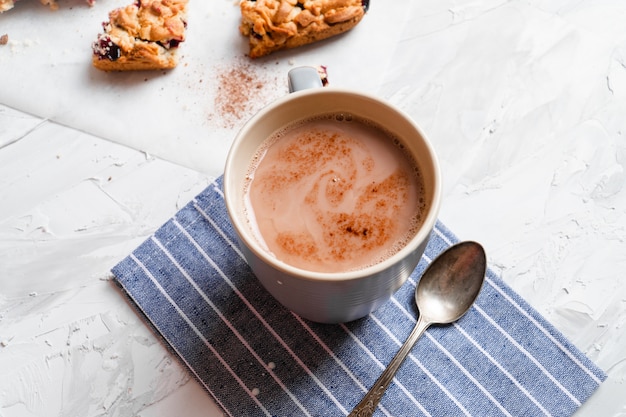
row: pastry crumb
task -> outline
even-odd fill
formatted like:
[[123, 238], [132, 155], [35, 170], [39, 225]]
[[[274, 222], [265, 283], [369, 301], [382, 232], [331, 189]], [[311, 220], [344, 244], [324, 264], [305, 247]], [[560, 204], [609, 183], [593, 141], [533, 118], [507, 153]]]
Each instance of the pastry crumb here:
[[4, 34], [0, 36], [0, 45], [6, 45], [8, 43], [9, 39], [8, 34]]
[[14, 1], [12, 0], [0, 0], [0, 13], [9, 10], [14, 7]]
[[43, 5], [47, 5], [52, 10], [58, 10], [58, 3], [55, 1], [57, 0], [40, 0], [41, 4]]
[[[16, 0], [0, 0], [0, 13], [4, 12], [13, 8]], [[40, 0], [41, 4], [49, 6], [51, 10], [57, 10], [59, 6], [56, 0]], [[96, 0], [85, 0], [88, 5], [91, 6], [95, 5]]]
[[323, 65], [320, 65], [316, 67], [318, 74], [320, 77], [322, 84], [325, 88], [329, 83], [328, 76], [327, 67]]

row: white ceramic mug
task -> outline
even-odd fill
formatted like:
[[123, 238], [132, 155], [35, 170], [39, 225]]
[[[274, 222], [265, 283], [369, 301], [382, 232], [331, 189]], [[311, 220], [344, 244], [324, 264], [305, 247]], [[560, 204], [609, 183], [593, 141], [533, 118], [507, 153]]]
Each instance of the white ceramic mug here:
[[[224, 177], [224, 191], [227, 210], [240, 241], [241, 250], [254, 273], [261, 283], [281, 304], [302, 317], [316, 322], [334, 323], [351, 321], [365, 316], [385, 303], [403, 284], [415, 268], [422, 255], [438, 216], [441, 197], [441, 179], [438, 161], [431, 145], [421, 129], [402, 111], [381, 99], [353, 91], [331, 87], [310, 88], [321, 84], [315, 68], [305, 67], [290, 71], [290, 90], [295, 91], [267, 106], [246, 123], [234, 140], [226, 161]], [[249, 227], [244, 206], [244, 190], [248, 168], [254, 155], [261, 143], [279, 129], [296, 120], [309, 118], [319, 113], [348, 113], [370, 120], [390, 131], [404, 142], [405, 147], [415, 159], [422, 173], [429, 210], [420, 229], [407, 245], [386, 260], [363, 269], [346, 272], [322, 273], [299, 269], [281, 261], [265, 250], [256, 239]]]

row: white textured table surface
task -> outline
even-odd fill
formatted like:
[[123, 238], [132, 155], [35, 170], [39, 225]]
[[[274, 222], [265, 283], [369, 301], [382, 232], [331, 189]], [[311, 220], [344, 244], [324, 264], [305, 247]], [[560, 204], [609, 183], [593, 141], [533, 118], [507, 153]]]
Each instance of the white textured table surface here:
[[[22, 0], [15, 9], [0, 15], [0, 34], [9, 34], [9, 44], [0, 46], [0, 416], [220, 416], [212, 401], [141, 320], [110, 281], [110, 269], [221, 172], [226, 151], [235, 132], [255, 110], [286, 91], [285, 72], [295, 65], [327, 65], [331, 84], [357, 88], [387, 98], [412, 115], [430, 136], [442, 162], [445, 181], [441, 220], [462, 239], [475, 239], [486, 245], [491, 267], [610, 375], [608, 379], [576, 416], [626, 416], [626, 179], [626, 5], [618, 0], [519, 1], [445, 1], [374, 2], [367, 17], [353, 32], [332, 41], [252, 62], [245, 57], [245, 42], [237, 36], [238, 9], [232, 0], [192, 1], [189, 40], [181, 47], [182, 65], [168, 73], [104, 74], [90, 68], [90, 44], [110, 8], [126, 3], [121, 0], [100, 0], [92, 9], [78, 0], [60, 0], [60, 9], [53, 13], [33, 0]], [[236, 87], [232, 79], [245, 79], [261, 88]], [[249, 101], [222, 101], [243, 92]]]

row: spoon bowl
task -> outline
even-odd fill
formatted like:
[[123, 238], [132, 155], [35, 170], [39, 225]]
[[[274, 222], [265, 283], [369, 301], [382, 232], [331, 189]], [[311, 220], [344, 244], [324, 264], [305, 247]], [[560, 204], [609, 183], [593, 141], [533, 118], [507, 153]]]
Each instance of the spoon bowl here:
[[478, 243], [468, 241], [457, 244], [451, 247], [432, 262], [424, 272], [415, 292], [415, 300], [422, 319], [438, 324], [449, 324], [459, 319], [473, 304], [481, 288], [486, 270], [486, 258], [484, 250]]
[[419, 338], [428, 327], [433, 324], [449, 324], [459, 319], [471, 308], [479, 293], [483, 283], [486, 271], [486, 253], [480, 244], [470, 241], [465, 241], [452, 246], [437, 257], [425, 270], [417, 286], [415, 293], [415, 299], [419, 312], [419, 316], [416, 324], [410, 335], [382, 374], [362, 400], [348, 416], [353, 417], [372, 416], [377, 406], [400, 366]]

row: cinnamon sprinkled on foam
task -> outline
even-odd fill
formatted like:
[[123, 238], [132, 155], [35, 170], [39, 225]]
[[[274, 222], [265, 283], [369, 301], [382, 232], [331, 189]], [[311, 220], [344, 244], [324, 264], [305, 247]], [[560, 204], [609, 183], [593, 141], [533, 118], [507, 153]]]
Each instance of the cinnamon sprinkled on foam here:
[[423, 220], [423, 182], [414, 162], [382, 131], [370, 125], [346, 118], [339, 120], [326, 117], [287, 128], [271, 137], [259, 151], [251, 169], [248, 190], [248, 216], [260, 242], [279, 259], [299, 268], [323, 272], [334, 272], [360, 269], [382, 261], [395, 253], [414, 236]]

